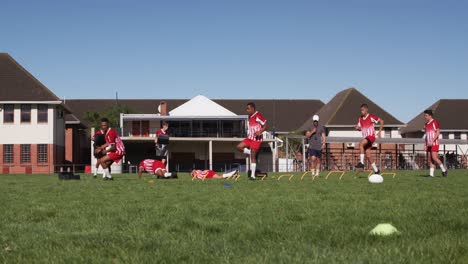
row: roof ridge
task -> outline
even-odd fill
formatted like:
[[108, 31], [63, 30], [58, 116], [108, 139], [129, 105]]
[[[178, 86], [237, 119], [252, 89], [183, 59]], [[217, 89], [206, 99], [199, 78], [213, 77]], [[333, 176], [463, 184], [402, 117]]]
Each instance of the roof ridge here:
[[[341, 92], [346, 92], [346, 93], [343, 99], [340, 103], [335, 109], [335, 110], [329, 119], [327, 123], [330, 123], [331, 121], [336, 115], [339, 110], [343, 105], [346, 100], [349, 96], [349, 95], [353, 90], [358, 91], [354, 88], [352, 87], [345, 90]], [[335, 95], [336, 96], [339, 94]]]

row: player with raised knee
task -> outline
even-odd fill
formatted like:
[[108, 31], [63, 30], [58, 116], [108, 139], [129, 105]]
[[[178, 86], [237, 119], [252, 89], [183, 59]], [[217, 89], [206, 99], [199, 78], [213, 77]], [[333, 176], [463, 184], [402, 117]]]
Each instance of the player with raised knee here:
[[256, 104], [250, 101], [247, 105], [246, 110], [249, 116], [248, 125], [248, 134], [246, 138], [240, 143], [237, 146], [238, 151], [250, 156], [251, 166], [250, 165], [251, 173], [248, 179], [255, 180], [255, 176], [257, 159], [257, 155], [260, 149], [261, 145], [263, 141], [263, 132], [267, 130], [268, 127], [266, 123], [267, 121], [256, 109]]
[[369, 113], [368, 104], [362, 104], [360, 108], [361, 115], [355, 128], [362, 132], [363, 138], [360, 142], [360, 161], [355, 167], [358, 169], [364, 169], [364, 162], [365, 158], [371, 163], [372, 169], [376, 174], [380, 174], [380, 171], [377, 167], [375, 163], [372, 159], [370, 151], [371, 151], [373, 143], [375, 142], [376, 137], [375, 124], [379, 123], [379, 129], [376, 136], [380, 139], [382, 130], [384, 125], [384, 121], [376, 116]]

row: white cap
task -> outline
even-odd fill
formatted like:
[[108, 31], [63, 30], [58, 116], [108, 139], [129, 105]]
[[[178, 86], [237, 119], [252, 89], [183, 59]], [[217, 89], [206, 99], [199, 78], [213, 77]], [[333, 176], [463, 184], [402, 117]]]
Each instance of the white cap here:
[[319, 116], [318, 115], [314, 115], [313, 117], [313, 121], [319, 121]]

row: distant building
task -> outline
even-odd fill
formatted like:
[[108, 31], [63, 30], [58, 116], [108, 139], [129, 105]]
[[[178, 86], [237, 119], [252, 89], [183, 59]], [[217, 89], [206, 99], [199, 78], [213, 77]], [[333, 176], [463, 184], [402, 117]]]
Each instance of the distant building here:
[[7, 174], [12, 173], [50, 173], [54, 171], [54, 166], [65, 162], [65, 116], [70, 114], [70, 110], [65, 107], [60, 99], [12, 58], [8, 54], [0, 53], [0, 163], [1, 173]]

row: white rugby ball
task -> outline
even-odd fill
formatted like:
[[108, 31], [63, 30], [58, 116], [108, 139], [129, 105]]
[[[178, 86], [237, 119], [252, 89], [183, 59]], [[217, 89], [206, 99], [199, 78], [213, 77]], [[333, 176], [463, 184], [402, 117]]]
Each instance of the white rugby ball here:
[[370, 176], [369, 177], [368, 179], [370, 183], [381, 183], [383, 182], [383, 178], [382, 176], [377, 174], [374, 174]]

